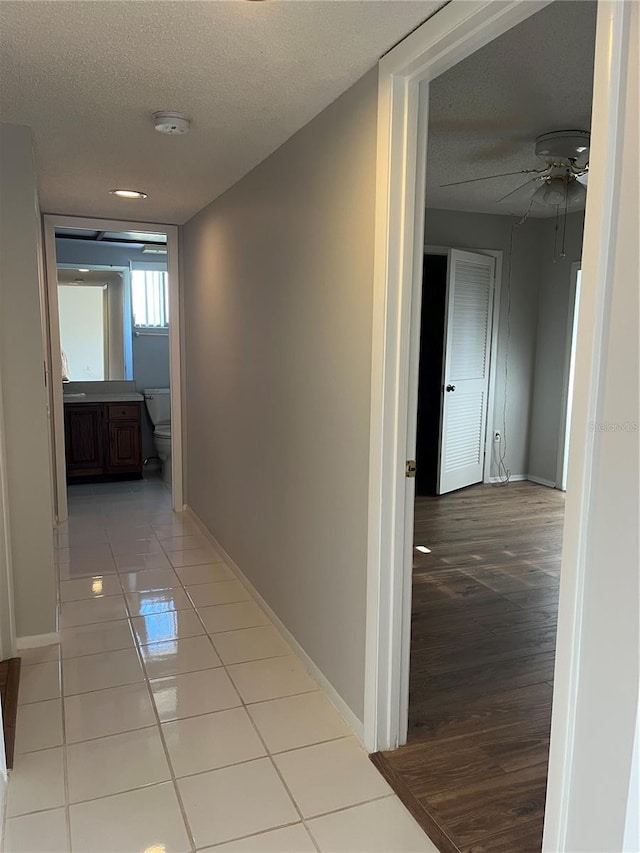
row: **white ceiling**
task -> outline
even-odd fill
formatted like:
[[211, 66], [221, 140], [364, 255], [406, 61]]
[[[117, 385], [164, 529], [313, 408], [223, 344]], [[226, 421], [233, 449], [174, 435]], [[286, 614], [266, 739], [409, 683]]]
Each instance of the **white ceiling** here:
[[[526, 181], [528, 176], [522, 175], [441, 189], [444, 183], [530, 168], [540, 168], [545, 165], [534, 153], [535, 137], [545, 132], [566, 129], [590, 129], [596, 3], [585, 0], [558, 0], [437, 78], [430, 87], [427, 187], [428, 207], [505, 214], [524, 214], [528, 208], [529, 188], [498, 205], [496, 201]], [[531, 212], [533, 216], [555, 215], [555, 208], [540, 208]]]
[[[33, 127], [42, 211], [181, 224], [239, 179], [373, 67], [381, 55], [444, 4], [444, 0], [270, 0], [261, 3], [238, 0], [149, 1], [117, 0], [90, 2], [3, 0], [0, 4], [0, 88], [2, 121]], [[171, 138], [154, 132], [151, 113], [160, 109], [179, 110], [194, 119], [191, 134]], [[147, 200], [133, 202], [110, 197], [109, 189], [128, 186], [149, 193]]]

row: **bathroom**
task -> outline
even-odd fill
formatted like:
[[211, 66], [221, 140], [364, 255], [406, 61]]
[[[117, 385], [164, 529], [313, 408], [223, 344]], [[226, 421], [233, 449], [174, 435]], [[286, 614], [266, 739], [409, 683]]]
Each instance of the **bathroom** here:
[[[67, 483], [74, 484], [113, 480], [160, 479], [168, 488], [171, 484], [170, 348], [167, 243], [165, 234], [128, 231], [104, 231], [57, 227], [55, 233], [58, 309], [64, 404]], [[119, 458], [107, 459], [116, 443]], [[110, 410], [118, 423], [107, 418]], [[103, 421], [102, 436], [96, 423]], [[113, 407], [121, 404], [121, 412]]]

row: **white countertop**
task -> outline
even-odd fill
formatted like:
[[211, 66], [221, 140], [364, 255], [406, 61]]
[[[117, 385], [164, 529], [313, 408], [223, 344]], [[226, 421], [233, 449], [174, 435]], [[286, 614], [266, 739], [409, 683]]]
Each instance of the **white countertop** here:
[[96, 403], [101, 402], [110, 403], [133, 402], [141, 402], [145, 399], [141, 393], [134, 392], [132, 393], [119, 393], [115, 394], [99, 393], [75, 393], [63, 394], [63, 399], [64, 403]]

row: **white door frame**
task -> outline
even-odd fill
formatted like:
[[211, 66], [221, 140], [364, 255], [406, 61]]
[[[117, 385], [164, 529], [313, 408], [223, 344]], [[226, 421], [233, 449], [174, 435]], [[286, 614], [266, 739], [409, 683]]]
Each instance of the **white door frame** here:
[[182, 403], [181, 332], [181, 293], [178, 226], [125, 220], [114, 220], [50, 214], [45, 214], [43, 218], [44, 228], [45, 270], [46, 281], [44, 299], [48, 324], [49, 354], [49, 375], [51, 379], [51, 398], [54, 445], [53, 458], [57, 522], [61, 523], [68, 518], [64, 430], [63, 390], [61, 368], [55, 236], [55, 229], [59, 227], [106, 231], [137, 231], [166, 234], [169, 281], [170, 320], [169, 329], [171, 411], [172, 425], [172, 504], [175, 511], [184, 510]]
[[[394, 748], [406, 737], [410, 640], [411, 552], [407, 545], [407, 529], [414, 510], [409, 501], [405, 465], [415, 449], [408, 442], [410, 420], [415, 419], [426, 170], [428, 82], [548, 4], [543, 0], [479, 0], [473, 3], [454, 0], [384, 57], [379, 64], [377, 165], [372, 372], [364, 741], [370, 751]], [[544, 841], [544, 851], [562, 851], [567, 828], [577, 701], [576, 686], [579, 664], [585, 555], [594, 437], [587, 427], [595, 411], [604, 298], [612, 285], [611, 252], [617, 227], [614, 192], [623, 117], [620, 102], [625, 57], [624, 34], [630, 15], [629, 4], [599, 0], [596, 44], [590, 179], [586, 214], [577, 367], [571, 437], [571, 457], [563, 549], [551, 747]]]
[[[495, 269], [493, 291], [492, 319], [490, 347], [488, 391], [486, 409], [487, 407], [485, 438], [485, 459], [483, 469], [483, 483], [492, 483], [491, 469], [493, 446], [495, 390], [497, 371], [497, 357], [498, 349], [503, 257], [503, 250], [474, 249], [463, 246], [434, 246], [429, 244], [424, 246], [424, 254], [447, 256], [451, 248], [455, 248], [470, 252], [492, 256], [495, 260]], [[409, 434], [408, 445], [411, 446], [412, 438]], [[408, 423], [409, 430], [412, 425]]]
[[576, 338], [578, 313], [578, 278], [581, 267], [581, 261], [571, 263], [571, 275], [568, 304], [565, 356], [563, 375], [563, 381], [556, 475], [556, 488], [565, 492], [568, 467], [569, 437], [572, 403], [572, 381], [575, 371]]

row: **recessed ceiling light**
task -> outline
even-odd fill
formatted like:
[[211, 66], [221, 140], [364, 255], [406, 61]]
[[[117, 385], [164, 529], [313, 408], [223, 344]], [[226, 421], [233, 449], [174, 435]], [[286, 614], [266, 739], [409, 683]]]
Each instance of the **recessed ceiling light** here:
[[131, 199], [144, 199], [148, 197], [146, 193], [140, 191], [129, 189], [120, 188], [118, 189], [109, 190], [110, 194], [114, 195], [120, 198]]
[[80, 273], [86, 273], [90, 272], [90, 269], [88, 268], [79, 268], [78, 271]]

